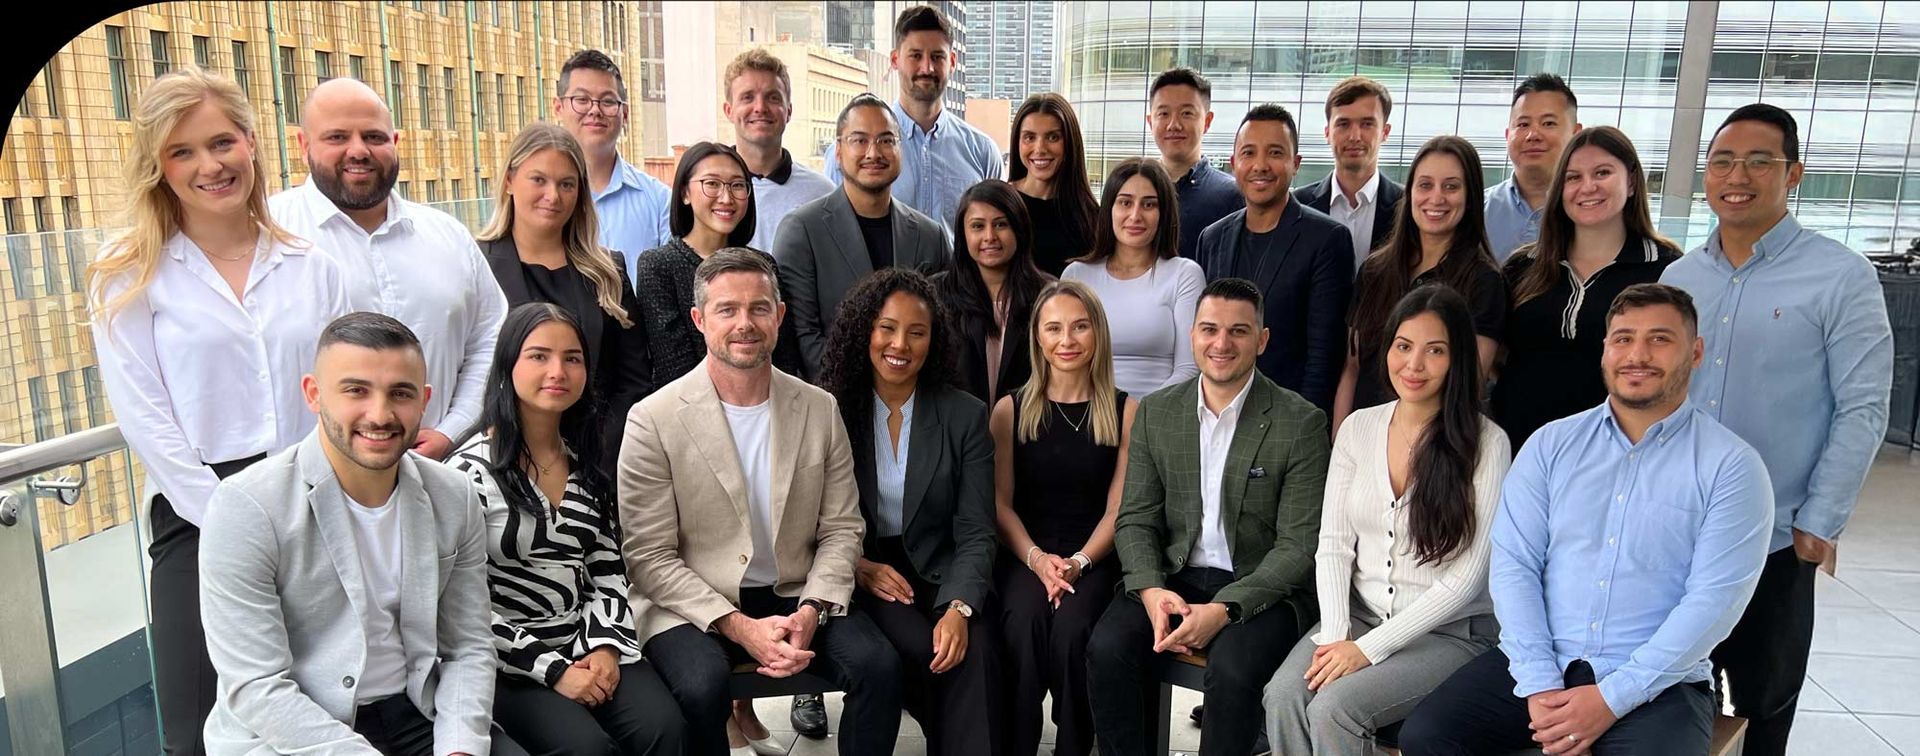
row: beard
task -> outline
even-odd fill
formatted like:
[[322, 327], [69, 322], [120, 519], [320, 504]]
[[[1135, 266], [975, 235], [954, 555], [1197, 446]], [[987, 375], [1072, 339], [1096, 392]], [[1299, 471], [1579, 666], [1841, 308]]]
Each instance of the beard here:
[[416, 441], [418, 428], [409, 429], [399, 423], [381, 426], [364, 426], [359, 430], [398, 432], [400, 436], [395, 451], [389, 454], [377, 454], [359, 451], [354, 448], [352, 432], [349, 428], [333, 419], [323, 406], [318, 412], [318, 421], [331, 447], [357, 465], [368, 470], [387, 470], [395, 466]]
[[1668, 371], [1656, 390], [1644, 396], [1627, 396], [1620, 393], [1621, 387], [1616, 384], [1617, 379], [1610, 373], [1606, 377], [1607, 389], [1614, 400], [1621, 405], [1634, 410], [1645, 410], [1670, 404], [1676, 404], [1686, 396], [1689, 387], [1691, 367], [1683, 365], [1682, 367]]
[[387, 200], [396, 182], [400, 164], [397, 156], [391, 166], [382, 166], [379, 162], [370, 160], [363, 163], [353, 163], [356, 167], [364, 164], [374, 168], [376, 179], [374, 186], [363, 191], [350, 190], [342, 179], [342, 174], [348, 163], [343, 161], [340, 165], [328, 170], [309, 159], [310, 175], [320, 192], [340, 209], [353, 211], [370, 209], [379, 206]]
[[[731, 332], [718, 343], [709, 345], [709, 353], [715, 359], [737, 370], [752, 370], [760, 368], [768, 363], [775, 344], [774, 340], [766, 336], [756, 326]], [[759, 338], [755, 351], [744, 357], [737, 357], [730, 347], [734, 337]]]
[[899, 174], [896, 163], [895, 169], [890, 176], [879, 180], [869, 181], [862, 178], [857, 166], [855, 171], [849, 172], [843, 171], [843, 179], [865, 192], [877, 194], [886, 191], [898, 178]]
[[936, 77], [916, 77], [908, 80], [907, 96], [919, 102], [932, 102], [940, 99], [944, 88]]

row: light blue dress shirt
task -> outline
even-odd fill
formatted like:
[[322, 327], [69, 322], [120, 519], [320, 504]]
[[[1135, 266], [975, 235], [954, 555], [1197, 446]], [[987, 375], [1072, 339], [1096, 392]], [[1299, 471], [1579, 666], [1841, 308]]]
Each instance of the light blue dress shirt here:
[[670, 189], [665, 185], [621, 158], [616, 158], [615, 168], [610, 181], [604, 190], [593, 193], [594, 208], [598, 219], [599, 241], [602, 246], [619, 252], [625, 259], [629, 284], [636, 279], [637, 259], [641, 254], [666, 244], [672, 239], [669, 224]]
[[1691, 379], [1690, 401], [1742, 437], [1759, 452], [1770, 473], [1776, 508], [1771, 550], [1790, 547], [1794, 527], [1829, 541], [1840, 534], [1849, 518], [1888, 425], [1894, 347], [1886, 304], [1875, 270], [1865, 257], [1799, 224], [1790, 213], [1756, 243], [1753, 256], [1740, 268], [1733, 268], [1720, 247], [1717, 227], [1705, 243], [1668, 266], [1660, 280], [1685, 290], [1694, 298], [1706, 355]]
[[902, 420], [896, 449], [889, 445], [888, 420], [892, 412], [877, 393], [874, 398], [874, 415], [873, 438], [876, 491], [879, 500], [876, 508], [877, 522], [873, 523], [874, 534], [879, 537], [899, 537], [904, 531], [904, 502], [905, 482], [914, 409], [917, 396], [917, 391], [901, 407]]
[[1492, 254], [1498, 263], [1503, 264], [1521, 245], [1537, 241], [1542, 211], [1531, 208], [1513, 178], [1508, 179], [1486, 190], [1484, 197], [1486, 230]]
[[[929, 216], [951, 237], [951, 224], [961, 195], [974, 184], [986, 178], [1001, 178], [1003, 174], [1002, 160], [998, 147], [989, 136], [946, 109], [942, 109], [932, 130], [924, 130], [908, 116], [897, 100], [891, 107], [901, 130], [901, 173], [891, 189], [892, 197]], [[826, 176], [837, 186], [844, 180], [837, 159], [837, 145], [831, 144], [825, 157]]]
[[1507, 476], [1493, 528], [1489, 589], [1501, 628], [1500, 643], [1520, 697], [1564, 687], [1564, 669], [1578, 658], [1593, 667], [1601, 695], [1616, 716], [1621, 718], [1675, 684], [1710, 679], [1710, 651], [1729, 634], [1748, 604], [1765, 562], [1773, 509], [1772, 493], [1761, 457], [1736, 435], [1689, 402], [1648, 429], [1638, 444], [1632, 444], [1617, 424], [1609, 403], [1546, 425], [1526, 442]]

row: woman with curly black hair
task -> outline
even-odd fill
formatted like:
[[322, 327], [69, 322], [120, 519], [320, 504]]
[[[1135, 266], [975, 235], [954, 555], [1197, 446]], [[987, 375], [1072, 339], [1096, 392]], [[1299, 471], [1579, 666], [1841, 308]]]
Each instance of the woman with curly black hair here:
[[994, 452], [984, 403], [950, 384], [954, 373], [950, 327], [930, 280], [912, 270], [889, 268], [870, 274], [849, 292], [830, 331], [822, 365], [823, 384], [836, 397], [851, 443], [862, 512], [867, 522], [865, 554], [856, 568], [856, 606], [869, 614], [901, 656], [906, 673], [904, 706], [927, 734], [931, 754], [995, 754], [997, 728], [989, 702], [994, 698], [997, 666], [992, 617], [983, 607], [992, 585], [994, 550]]

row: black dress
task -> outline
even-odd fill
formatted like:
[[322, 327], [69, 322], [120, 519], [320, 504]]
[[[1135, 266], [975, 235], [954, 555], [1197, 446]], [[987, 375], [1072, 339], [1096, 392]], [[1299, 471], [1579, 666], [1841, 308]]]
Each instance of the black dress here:
[[[1121, 574], [1116, 553], [1109, 553], [1075, 583], [1075, 593], [1063, 596], [1058, 610], [1049, 606], [1039, 580], [1027, 569], [1022, 555], [1002, 555], [997, 564], [997, 584], [1004, 608], [1002, 626], [1006, 662], [1003, 719], [1008, 755], [1033, 756], [1042, 735], [1041, 702], [1049, 691], [1053, 696], [1052, 719], [1057, 729], [1054, 753], [1060, 756], [1084, 756], [1091, 751], [1094, 733], [1084, 650], [1096, 621], [1111, 601]], [[1012, 397], [1015, 419], [1013, 508], [1037, 546], [1048, 553], [1065, 556], [1081, 549], [1106, 513], [1109, 488], [1118, 464], [1119, 447], [1094, 444], [1090, 402], [1053, 404], [1036, 440], [1018, 441], [1019, 394]], [[1115, 410], [1124, 417], [1126, 393], [1116, 391]]]
[[[706, 357], [707, 349], [703, 334], [696, 328], [691, 318], [695, 272], [704, 258], [681, 238], [676, 237], [664, 245], [642, 254], [636, 262], [635, 288], [640, 294], [635, 322], [644, 332], [650, 351], [651, 380], [654, 387], [662, 386], [684, 375]], [[800, 362], [797, 338], [793, 336], [789, 326], [783, 326], [773, 357], [775, 367], [797, 376]]]
[[1073, 223], [1066, 213], [1066, 206], [1058, 197], [1051, 199], [1037, 198], [1022, 192], [1020, 196], [1024, 200], [1032, 228], [1033, 249], [1030, 255], [1036, 267], [1049, 276], [1058, 277], [1071, 259], [1086, 255], [1090, 250], [1094, 241], [1081, 230], [1091, 228], [1091, 219], [1084, 225]]
[[[1509, 301], [1505, 284], [1499, 272], [1489, 265], [1475, 270], [1467, 291], [1459, 292], [1467, 302], [1476, 335], [1492, 339], [1497, 342], [1504, 341]], [[1359, 361], [1352, 411], [1383, 404], [1398, 398], [1388, 378], [1384, 361], [1384, 345], [1391, 334], [1380, 334], [1370, 338], [1362, 336], [1362, 341], [1356, 345]], [[1439, 279], [1437, 266], [1413, 278], [1408, 292]], [[1354, 297], [1356, 303], [1360, 301], [1360, 287], [1367, 283], [1363, 280], [1356, 282]], [[1477, 343], [1472, 358], [1478, 359]], [[1354, 321], [1350, 312], [1349, 323]]]
[[[1594, 272], [1583, 285], [1575, 280], [1574, 272], [1564, 263], [1550, 290], [1512, 308], [1506, 331], [1507, 358], [1492, 392], [1491, 415], [1510, 438], [1515, 455], [1531, 434], [1547, 423], [1597, 406], [1607, 395], [1600, 365], [1603, 350], [1606, 314], [1617, 294], [1633, 284], [1658, 282], [1667, 265], [1678, 258], [1678, 253], [1646, 239], [1629, 238], [1614, 261]], [[1504, 273], [1509, 293], [1536, 261], [1532, 254], [1516, 254], [1507, 261]]]

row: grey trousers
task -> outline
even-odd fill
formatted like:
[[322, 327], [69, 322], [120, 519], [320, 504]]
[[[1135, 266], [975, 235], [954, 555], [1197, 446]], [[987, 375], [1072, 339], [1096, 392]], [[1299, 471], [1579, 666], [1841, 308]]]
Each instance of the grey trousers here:
[[[1268, 732], [1275, 756], [1372, 756], [1383, 752], [1374, 745], [1373, 735], [1378, 729], [1403, 720], [1425, 696], [1460, 667], [1498, 643], [1498, 624], [1491, 615], [1480, 615], [1445, 624], [1415, 640], [1382, 661], [1328, 683], [1317, 692], [1308, 691], [1304, 677], [1312, 662], [1319, 623], [1300, 640], [1263, 690]], [[1380, 622], [1355, 601], [1352, 623], [1355, 638], [1377, 626]]]

